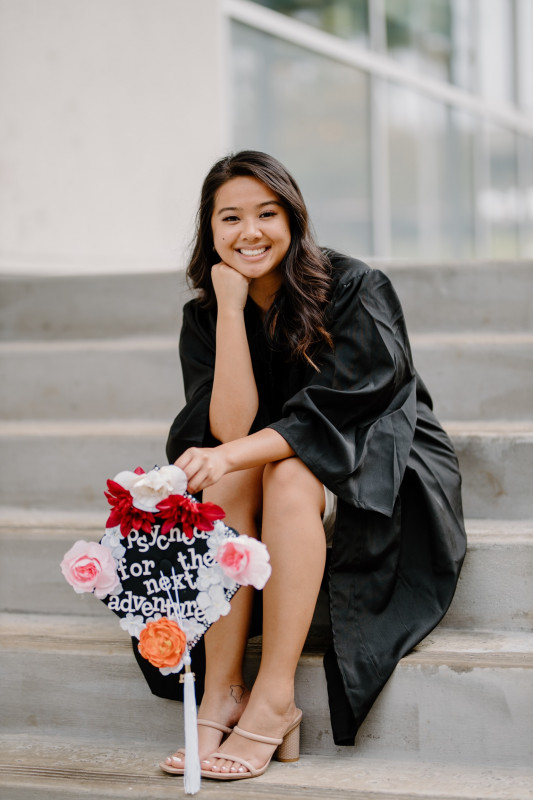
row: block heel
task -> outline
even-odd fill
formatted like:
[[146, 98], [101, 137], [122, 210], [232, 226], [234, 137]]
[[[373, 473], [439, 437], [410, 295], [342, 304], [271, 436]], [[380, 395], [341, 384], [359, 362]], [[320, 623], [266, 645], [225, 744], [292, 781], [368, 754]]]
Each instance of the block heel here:
[[301, 717], [285, 735], [282, 742], [279, 746], [276, 753], [276, 759], [281, 762], [294, 762], [299, 760], [300, 750], [300, 731]]

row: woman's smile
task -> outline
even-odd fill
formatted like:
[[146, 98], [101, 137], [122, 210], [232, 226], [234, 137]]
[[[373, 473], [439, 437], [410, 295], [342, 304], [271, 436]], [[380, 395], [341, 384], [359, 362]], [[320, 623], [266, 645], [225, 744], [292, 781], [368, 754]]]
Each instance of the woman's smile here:
[[240, 254], [246, 257], [258, 257], [264, 254], [268, 248], [266, 247], [260, 247], [262, 248], [250, 249], [240, 248], [238, 251]]

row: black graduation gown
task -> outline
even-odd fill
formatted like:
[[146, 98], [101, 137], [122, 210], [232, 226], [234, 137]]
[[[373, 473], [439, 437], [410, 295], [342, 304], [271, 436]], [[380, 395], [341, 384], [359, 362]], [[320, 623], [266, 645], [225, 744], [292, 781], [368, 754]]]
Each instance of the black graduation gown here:
[[[268, 347], [256, 307], [250, 299], [245, 309], [245, 321], [260, 404], [251, 432], [268, 426], [279, 432], [314, 474], [339, 498], [328, 576], [333, 644], [324, 657], [333, 734], [336, 745], [350, 745], [371, 706], [400, 659], [425, 637], [442, 618], [452, 599], [466, 548], [460, 489], [461, 481], [454, 449], [433, 414], [430, 396], [415, 370], [401, 306], [388, 277], [359, 261], [327, 250], [333, 269], [333, 289], [328, 311], [328, 326], [334, 342], [333, 351], [324, 345], [315, 360], [321, 372], [302, 362], [294, 362]], [[215, 354], [216, 309], [205, 309], [195, 300], [185, 304], [180, 348], [187, 403], [171, 427], [166, 449], [171, 463], [188, 447], [217, 445], [209, 430], [208, 418]]]

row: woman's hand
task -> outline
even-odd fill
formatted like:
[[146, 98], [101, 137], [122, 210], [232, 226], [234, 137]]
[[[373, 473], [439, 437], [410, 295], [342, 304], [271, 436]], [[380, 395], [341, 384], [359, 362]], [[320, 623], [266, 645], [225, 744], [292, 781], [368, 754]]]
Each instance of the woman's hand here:
[[222, 310], [237, 311], [242, 312], [246, 304], [248, 293], [250, 280], [235, 269], [223, 262], [219, 262], [213, 266], [211, 271], [212, 281], [216, 296], [219, 312]]
[[229, 471], [229, 464], [223, 453], [223, 449], [221, 446], [212, 448], [201, 448], [193, 447], [186, 450], [176, 461], [175, 465], [181, 468], [185, 473], [188, 479], [188, 490], [192, 495], [215, 483]]

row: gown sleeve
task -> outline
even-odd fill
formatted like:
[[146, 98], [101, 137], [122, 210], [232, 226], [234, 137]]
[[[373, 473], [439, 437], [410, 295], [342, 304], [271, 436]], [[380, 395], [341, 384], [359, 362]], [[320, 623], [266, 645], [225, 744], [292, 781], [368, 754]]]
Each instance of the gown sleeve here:
[[368, 268], [364, 272], [354, 268], [342, 275], [333, 294], [329, 311], [329, 329], [333, 339], [333, 349], [323, 348], [319, 364], [320, 372], [308, 369], [308, 381], [283, 405], [282, 418], [268, 426], [281, 434], [310, 469], [332, 492], [351, 505], [391, 516], [410, 452], [416, 423], [416, 377], [400, 302], [389, 280], [382, 272]]
[[209, 424], [209, 409], [214, 375], [216, 330], [214, 316], [194, 300], [187, 303], [184, 307], [179, 349], [185, 392], [186, 404], [173, 422], [169, 434], [166, 449], [168, 459], [171, 464], [190, 446], [211, 446], [218, 443], [210, 433]]

